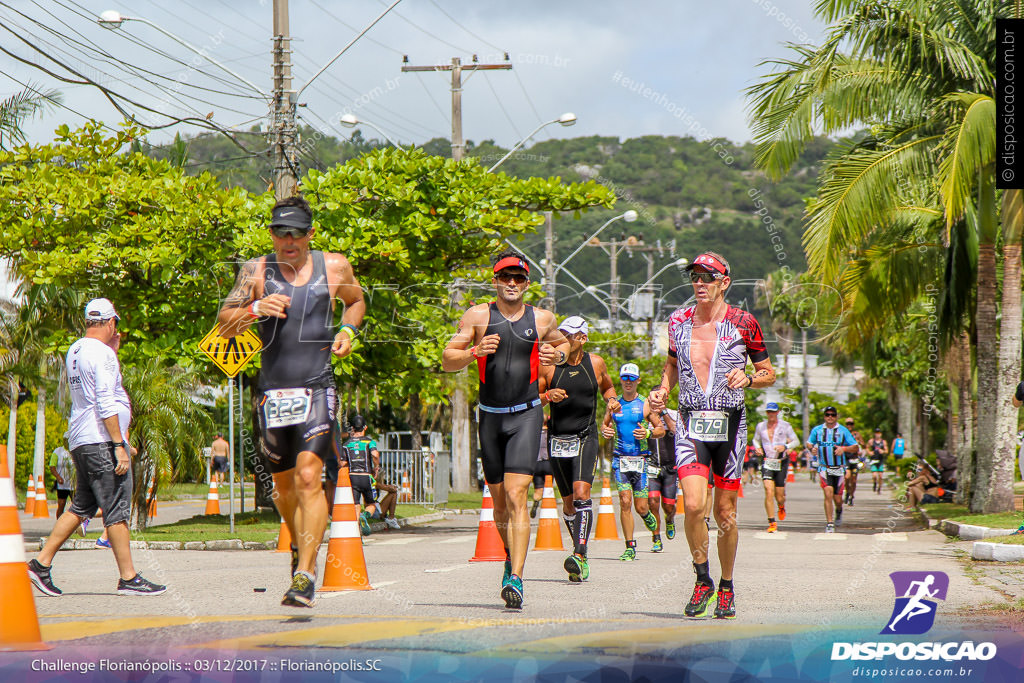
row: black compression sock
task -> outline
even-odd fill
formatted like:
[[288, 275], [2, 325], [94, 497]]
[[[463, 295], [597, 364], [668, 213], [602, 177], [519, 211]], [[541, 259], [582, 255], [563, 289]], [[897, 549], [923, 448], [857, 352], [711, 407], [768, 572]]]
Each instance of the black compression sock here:
[[704, 563], [692, 563], [697, 576], [697, 580], [709, 586], [714, 586], [713, 582], [710, 577], [709, 562], [705, 561]]
[[727, 580], [723, 579], [720, 579], [719, 586], [719, 590], [733, 590], [733, 580]]
[[771, 517], [769, 517], [768, 520], [769, 523], [775, 523], [776, 521], [776, 519]]
[[592, 506], [592, 499], [585, 500], [575, 500], [573, 503], [575, 510], [574, 522], [572, 530], [572, 535], [575, 552], [585, 557], [587, 553], [587, 546], [593, 521]]

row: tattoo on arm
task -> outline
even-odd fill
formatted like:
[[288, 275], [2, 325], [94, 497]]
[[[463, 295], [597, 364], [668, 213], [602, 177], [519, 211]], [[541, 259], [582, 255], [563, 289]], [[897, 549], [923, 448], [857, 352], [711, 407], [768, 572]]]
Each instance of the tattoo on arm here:
[[234, 286], [225, 299], [223, 304], [223, 308], [240, 308], [246, 306], [253, 300], [256, 281], [256, 266], [255, 261], [247, 261], [241, 268]]

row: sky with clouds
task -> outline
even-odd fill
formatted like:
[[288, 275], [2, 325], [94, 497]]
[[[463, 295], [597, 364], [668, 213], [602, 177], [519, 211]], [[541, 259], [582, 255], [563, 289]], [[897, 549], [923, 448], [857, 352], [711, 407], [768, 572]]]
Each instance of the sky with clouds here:
[[[304, 122], [323, 129], [349, 111], [406, 144], [450, 135], [449, 73], [400, 73], [403, 55], [414, 65], [448, 64], [454, 56], [470, 64], [475, 53], [481, 62], [503, 62], [507, 50], [513, 71], [477, 72], [466, 79], [462, 96], [465, 138], [511, 146], [539, 125], [571, 110], [579, 119], [574, 127], [547, 126], [536, 138], [606, 135], [624, 139], [653, 133], [750, 140], [743, 91], [767, 71], [759, 61], [786, 56], [785, 42], [821, 42], [825, 26], [813, 17], [811, 0], [722, 0], [713, 4], [688, 0], [638, 2], [522, 0], [513, 3], [458, 0], [403, 0], [304, 92], [300, 112]], [[128, 21], [115, 31], [100, 27], [93, 18], [109, 8], [150, 21], [207, 53], [265, 91], [270, 91], [271, 0], [120, 0], [11, 0], [0, 7], [0, 44], [18, 56], [63, 71], [24, 41], [29, 41], [77, 70], [162, 113], [157, 116], [128, 105], [147, 125], [168, 123], [163, 114], [207, 116], [224, 126], [248, 128], [267, 114], [262, 97], [148, 25]], [[290, 0], [296, 85], [304, 82], [391, 3], [380, 0]], [[67, 85], [0, 53], [0, 95], [7, 96], [29, 82], [61, 90], [65, 107], [26, 124], [32, 142], [48, 141], [59, 124], [79, 125], [87, 115], [117, 125], [121, 117], [97, 89], [87, 85]], [[195, 132], [189, 125], [152, 133], [152, 142], [164, 142], [176, 131]], [[334, 136], [350, 134], [335, 124]], [[194, 62], [203, 73], [187, 68]], [[364, 136], [379, 137], [369, 128]]]

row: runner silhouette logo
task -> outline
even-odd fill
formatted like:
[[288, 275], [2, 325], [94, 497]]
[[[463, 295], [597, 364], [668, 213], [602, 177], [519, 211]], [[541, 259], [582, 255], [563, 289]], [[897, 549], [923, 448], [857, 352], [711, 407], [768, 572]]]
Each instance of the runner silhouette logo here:
[[900, 571], [891, 573], [890, 577], [893, 582], [896, 598], [893, 612], [881, 634], [917, 635], [926, 633], [933, 626], [937, 607], [936, 599], [945, 600], [949, 584], [949, 577], [943, 572]]

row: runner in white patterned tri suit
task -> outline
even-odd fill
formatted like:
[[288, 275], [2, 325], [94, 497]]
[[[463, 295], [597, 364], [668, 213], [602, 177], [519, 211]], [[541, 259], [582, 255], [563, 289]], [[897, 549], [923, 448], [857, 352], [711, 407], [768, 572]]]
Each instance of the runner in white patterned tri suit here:
[[562, 495], [563, 519], [573, 541], [573, 552], [563, 563], [570, 582], [583, 582], [589, 577], [588, 542], [594, 520], [591, 493], [598, 453], [598, 431], [596, 421], [598, 398], [602, 398], [612, 413], [620, 410], [615, 390], [604, 361], [599, 355], [583, 351], [589, 332], [589, 325], [581, 316], [570, 316], [559, 325], [559, 329], [570, 341], [569, 359], [563, 366], [541, 366], [538, 386], [542, 401], [548, 404], [550, 413], [547, 449], [555, 480]]
[[[235, 286], [222, 305], [219, 320], [223, 336], [235, 336], [258, 321], [258, 333], [263, 344], [259, 388], [263, 392], [259, 412], [263, 451], [268, 457], [275, 487], [275, 503], [293, 539], [291, 584], [281, 604], [311, 608], [315, 598], [316, 556], [327, 520], [327, 502], [320, 482], [325, 460], [333, 455], [336, 403], [331, 357], [344, 358], [351, 350], [351, 343], [364, 316], [365, 306], [361, 289], [348, 260], [341, 254], [309, 250], [314, 231], [310, 206], [301, 196], [280, 200], [273, 208], [269, 229], [275, 252], [244, 263]], [[340, 331], [334, 326], [335, 298], [345, 305]]]
[[543, 413], [538, 388], [540, 365], [562, 365], [567, 361], [570, 344], [559, 330], [554, 313], [525, 304], [523, 297], [529, 285], [529, 267], [522, 254], [511, 248], [496, 256], [493, 267], [496, 302], [474, 305], [463, 314], [456, 333], [443, 352], [442, 370], [455, 373], [475, 363], [480, 377], [479, 408], [479, 441], [484, 476], [493, 497], [495, 523], [506, 550], [505, 570], [502, 581], [501, 595], [508, 609], [521, 609], [523, 604], [522, 576], [530, 538], [530, 527], [527, 494], [536, 467]]
[[[683, 613], [689, 617], [707, 617], [711, 600], [717, 595], [708, 564], [709, 534], [703, 520], [709, 470], [713, 474], [715, 487], [714, 512], [718, 528], [718, 555], [722, 570], [714, 616], [718, 618], [735, 619], [733, 575], [738, 537], [736, 525], [736, 504], [746, 440], [744, 389], [772, 386], [776, 377], [763, 339], [761, 327], [751, 314], [727, 304], [724, 296], [731, 282], [729, 263], [718, 253], [704, 252], [688, 266], [697, 304], [674, 312], [669, 319], [669, 350], [659, 389], [650, 395], [654, 410], [661, 411], [672, 388], [679, 383], [679, 420], [676, 437], [676, 463], [684, 499], [684, 526], [697, 578], [692, 596]], [[756, 369], [752, 375], [746, 374], [748, 358]]]
[[[851, 433], [844, 427], [837, 424], [837, 409], [829, 405], [824, 411], [824, 423], [813, 428], [806, 443], [817, 463], [817, 470], [824, 496], [824, 506], [826, 518], [826, 533], [834, 533], [836, 525], [841, 523], [843, 504], [844, 477], [847, 467], [847, 454], [854, 456], [859, 453], [859, 446]], [[833, 524], [833, 511], [836, 516]]]
[[792, 426], [786, 421], [779, 418], [779, 405], [774, 402], [769, 402], [766, 407], [767, 420], [759, 423], [755, 428], [753, 444], [762, 460], [762, 476], [765, 492], [765, 509], [768, 520], [768, 534], [777, 531], [776, 513], [775, 509], [777, 504], [779, 522], [786, 519], [785, 503], [786, 499], [785, 487], [790, 461], [787, 450], [801, 444]]
[[[620, 499], [620, 521], [627, 547], [619, 559], [623, 561], [632, 561], [636, 559], [636, 542], [633, 537], [634, 523], [632, 511], [634, 507], [649, 531], [654, 531], [658, 520], [650, 511], [647, 472], [649, 452], [647, 448], [647, 439], [664, 436], [664, 426], [646, 398], [638, 394], [639, 368], [635, 363], [625, 363], [619, 371], [623, 392], [618, 399], [620, 410], [616, 413], [609, 408], [602, 423], [602, 433], [605, 438], [617, 438], [612, 460], [612, 471]], [[648, 420], [651, 426], [644, 425]]]
[[675, 467], [675, 435], [677, 428], [678, 414], [676, 410], [666, 409], [659, 415], [667, 429], [662, 437], [647, 439], [651, 456], [648, 465], [648, 481], [650, 508], [656, 519], [657, 525], [652, 532], [652, 552], [662, 552], [663, 548], [661, 537], [661, 515], [664, 511], [666, 536], [671, 541], [675, 536], [675, 516], [677, 507], [678, 477]]

